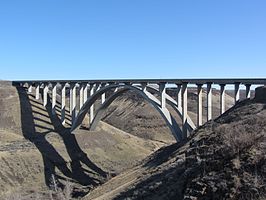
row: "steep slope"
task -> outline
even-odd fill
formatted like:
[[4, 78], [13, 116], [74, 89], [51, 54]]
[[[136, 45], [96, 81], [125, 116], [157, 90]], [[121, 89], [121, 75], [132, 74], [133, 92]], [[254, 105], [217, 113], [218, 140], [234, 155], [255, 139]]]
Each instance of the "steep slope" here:
[[141, 165], [119, 175], [93, 191], [84, 199], [95, 199], [99, 200], [110, 199], [150, 199], [154, 200], [165, 199], [203, 199], [266, 199], [266, 144], [266, 104], [257, 102], [254, 100], [246, 100], [235, 106], [215, 120], [206, 124], [197, 130], [190, 139], [182, 144], [174, 144], [167, 147], [164, 147], [143, 161]]

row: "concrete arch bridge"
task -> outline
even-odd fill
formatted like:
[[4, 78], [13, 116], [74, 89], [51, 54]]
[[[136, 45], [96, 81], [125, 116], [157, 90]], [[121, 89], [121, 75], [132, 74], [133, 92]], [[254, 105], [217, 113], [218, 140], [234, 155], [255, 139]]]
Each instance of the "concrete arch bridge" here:
[[[203, 87], [206, 86], [207, 96], [207, 121], [212, 120], [212, 87], [218, 87], [220, 91], [220, 114], [225, 113], [225, 87], [228, 85], [234, 85], [234, 98], [236, 104], [240, 99], [240, 86], [245, 86], [245, 98], [250, 98], [252, 85], [266, 85], [266, 79], [141, 79], [135, 80], [43, 80], [13, 81], [13, 85], [17, 87], [27, 87], [29, 93], [33, 93], [33, 87], [35, 90], [35, 98], [40, 99], [40, 92], [42, 92], [43, 100], [43, 106], [47, 105], [48, 94], [51, 93], [52, 99], [52, 106], [53, 114], [56, 114], [57, 95], [60, 95], [61, 101], [61, 121], [64, 126], [66, 122], [66, 99], [69, 98], [69, 107], [71, 118], [71, 132], [79, 128], [87, 114], [89, 117], [88, 123], [90, 130], [94, 130], [101, 119], [104, 112], [115, 99], [127, 91], [131, 91], [140, 95], [155, 108], [165, 121], [171, 132], [177, 141], [185, 140], [195, 128], [203, 125]], [[188, 86], [197, 86], [197, 122], [195, 125], [188, 114]], [[177, 121], [169, 111], [166, 105], [171, 106], [173, 109], [182, 120], [182, 126], [178, 125]], [[176, 91], [175, 99], [167, 93], [167, 87]], [[94, 104], [100, 98], [101, 104], [96, 110]], [[76, 106], [79, 99], [79, 108]], [[77, 93], [79, 97], [77, 100]]]

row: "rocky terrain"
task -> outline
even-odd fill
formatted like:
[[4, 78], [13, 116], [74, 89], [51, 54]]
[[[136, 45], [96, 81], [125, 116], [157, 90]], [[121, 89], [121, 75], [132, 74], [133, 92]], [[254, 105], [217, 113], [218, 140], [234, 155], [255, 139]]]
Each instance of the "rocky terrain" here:
[[207, 123], [194, 132], [194, 135], [185, 142], [181, 144], [175, 144], [162, 148], [143, 161], [142, 164], [112, 179], [106, 183], [92, 191], [85, 199], [95, 199], [99, 200], [110, 199], [120, 200], [125, 199], [149, 199], [153, 200], [166, 199], [184, 199], [188, 200], [201, 199], [266, 199], [266, 193], [266, 104], [258, 102], [254, 100], [246, 100], [232, 108], [215, 120]]

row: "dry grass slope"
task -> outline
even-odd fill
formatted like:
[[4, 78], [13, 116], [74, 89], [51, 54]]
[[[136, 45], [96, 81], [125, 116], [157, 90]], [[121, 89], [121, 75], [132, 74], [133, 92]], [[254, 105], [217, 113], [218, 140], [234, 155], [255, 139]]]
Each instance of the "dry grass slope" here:
[[[207, 200], [218, 199], [266, 199], [266, 189], [266, 105], [252, 101], [244, 101], [231, 109], [219, 118], [206, 124], [202, 127], [195, 131], [194, 136], [187, 142], [183, 144], [176, 144], [165, 147], [153, 154], [148, 158], [139, 166], [119, 176], [112, 179], [103, 185], [97, 188], [88, 195], [85, 199], [94, 199], [101, 200], [114, 199], [118, 200], [126, 199], [130, 200], [135, 199], [146, 199], [156, 200], [171, 199], [175, 200], [182, 199], [190, 200], [197, 199]], [[127, 177], [124, 182], [123, 177]], [[111, 186], [112, 190], [108, 190]]]

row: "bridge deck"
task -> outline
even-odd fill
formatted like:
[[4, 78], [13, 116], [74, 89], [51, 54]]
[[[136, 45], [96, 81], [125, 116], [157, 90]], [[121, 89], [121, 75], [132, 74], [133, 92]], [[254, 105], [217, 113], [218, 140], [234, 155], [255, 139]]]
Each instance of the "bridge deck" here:
[[23, 80], [19, 80], [13, 81], [14, 86], [15, 85], [21, 83], [28, 83], [30, 84], [39, 83], [88, 83], [94, 84], [101, 83], [152, 83], [150, 84], [157, 83], [178, 84], [186, 83], [193, 84], [208, 84], [206, 83], [218, 84], [222, 85], [223, 84], [233, 84], [237, 83], [244, 84], [249, 85], [247, 84], [258, 85], [265, 85], [266, 83], [266, 79], [262, 78], [254, 78], [256, 79], [248, 78], [240, 78], [242, 79], [236, 78], [220, 78], [218, 79], [118, 79], [90, 80]]

